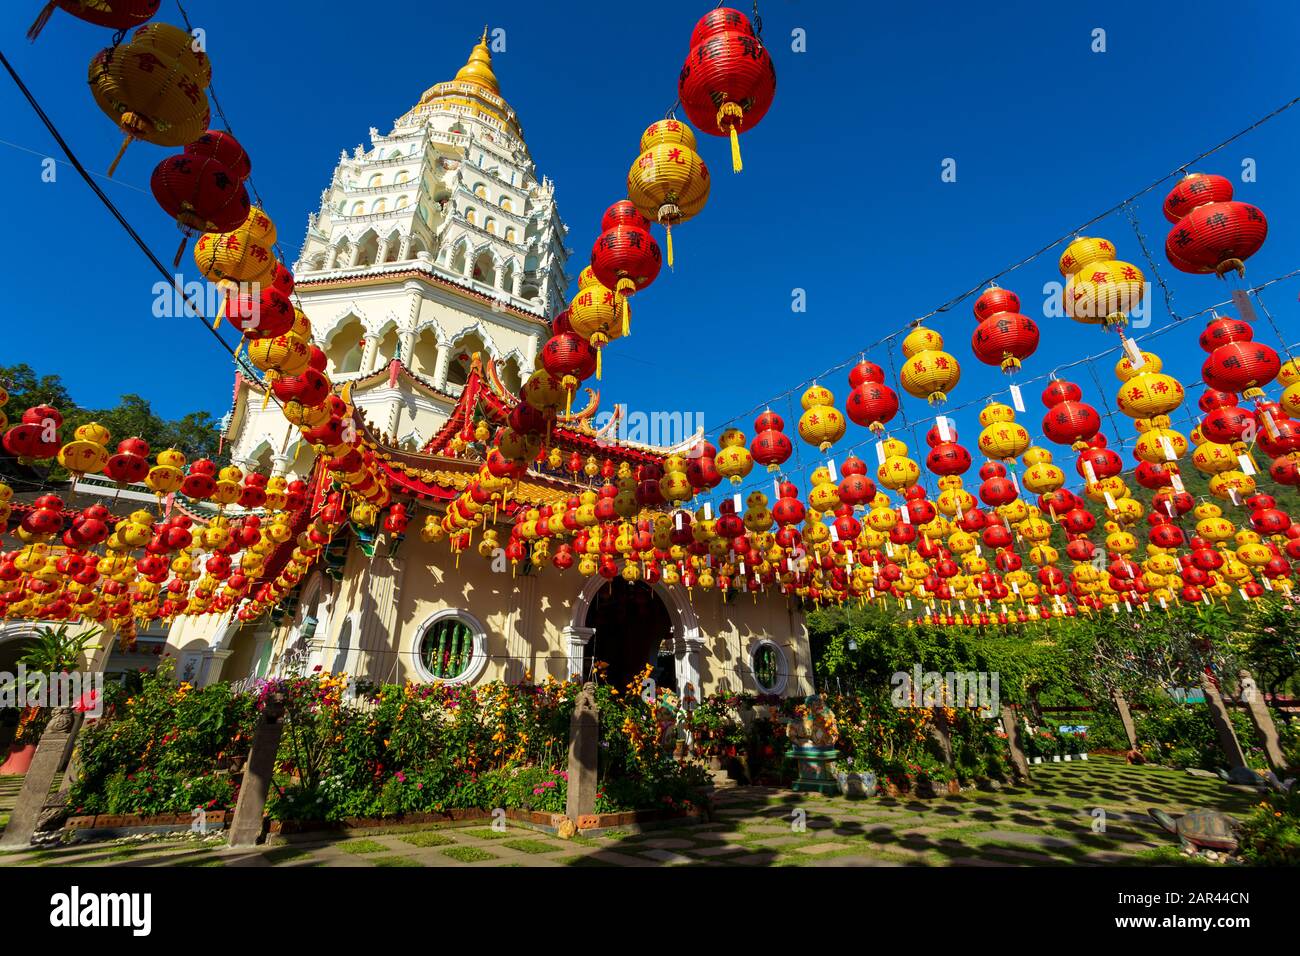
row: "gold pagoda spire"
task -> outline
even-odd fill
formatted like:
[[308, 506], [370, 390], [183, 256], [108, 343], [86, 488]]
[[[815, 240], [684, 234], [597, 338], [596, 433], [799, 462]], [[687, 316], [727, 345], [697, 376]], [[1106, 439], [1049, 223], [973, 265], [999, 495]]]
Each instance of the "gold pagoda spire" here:
[[487, 41], [488, 27], [485, 25], [481, 39], [473, 49], [466, 64], [456, 74], [455, 81], [473, 84], [484, 88], [495, 95], [500, 95], [498, 82], [491, 68], [491, 58]]

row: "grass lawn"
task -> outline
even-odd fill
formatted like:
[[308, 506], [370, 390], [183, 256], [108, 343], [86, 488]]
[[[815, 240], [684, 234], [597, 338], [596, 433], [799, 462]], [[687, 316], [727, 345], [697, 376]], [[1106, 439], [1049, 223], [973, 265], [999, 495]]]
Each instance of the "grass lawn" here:
[[466, 863], [480, 862], [497, 858], [496, 855], [478, 847], [466, 846], [457, 846], [444, 849], [441, 853], [459, 862]]

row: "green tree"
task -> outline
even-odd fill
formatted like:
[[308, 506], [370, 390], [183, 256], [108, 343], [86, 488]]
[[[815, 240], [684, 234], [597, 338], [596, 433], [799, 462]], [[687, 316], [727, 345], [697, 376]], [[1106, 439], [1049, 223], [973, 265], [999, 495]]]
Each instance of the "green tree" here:
[[[171, 447], [179, 448], [190, 460], [206, 456], [221, 465], [229, 464], [229, 456], [223, 452], [218, 423], [208, 411], [193, 411], [173, 421], [164, 420], [154, 412], [148, 400], [134, 393], [124, 394], [116, 406], [100, 409], [83, 408], [75, 403], [57, 374], [40, 376], [29, 365], [0, 366], [0, 382], [10, 393], [10, 401], [4, 410], [11, 420], [16, 420], [26, 408], [43, 403], [55, 407], [63, 416], [64, 423], [60, 431], [63, 442], [71, 440], [77, 427], [95, 420], [111, 433], [110, 452], [124, 438], [139, 437], [148, 442], [153, 453]], [[0, 477], [21, 479], [26, 487], [30, 483], [27, 475], [20, 475], [11, 459], [0, 454]], [[39, 466], [50, 481], [65, 481], [68, 475], [56, 462]]]

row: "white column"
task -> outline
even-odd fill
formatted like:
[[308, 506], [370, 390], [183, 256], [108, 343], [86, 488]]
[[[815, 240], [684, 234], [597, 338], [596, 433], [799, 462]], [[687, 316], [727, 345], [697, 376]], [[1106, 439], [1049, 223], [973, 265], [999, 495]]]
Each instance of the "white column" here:
[[336, 267], [338, 256], [338, 248], [335, 246], [331, 246], [327, 254], [324, 264], [323, 269], [327, 271]]
[[410, 258], [411, 236], [408, 234], [402, 236], [400, 240], [398, 252], [397, 261], [408, 261]]
[[408, 330], [399, 333], [399, 341], [402, 360], [408, 368], [413, 367], [413, 351], [416, 339], [414, 330]]
[[361, 245], [358, 243], [353, 245], [349, 253], [347, 265], [349, 268], [357, 266], [361, 255]]
[[696, 701], [702, 700], [701, 681], [701, 668], [704, 643], [698, 634], [698, 630], [693, 629], [683, 636], [677, 651], [676, 669], [679, 694], [684, 695], [689, 684], [692, 689]]
[[562, 631], [567, 643], [568, 663], [568, 671], [566, 677], [577, 675], [581, 676], [583, 672], [583, 660], [585, 649], [595, 633], [595, 628], [567, 625]]
[[377, 355], [378, 339], [375, 335], [367, 334], [362, 338], [365, 344], [362, 357], [360, 369], [362, 374], [368, 374], [374, 370]]
[[375, 265], [378, 265], [388, 261], [388, 256], [391, 246], [390, 238], [386, 238], [378, 244]]
[[225, 660], [231, 656], [233, 650], [223, 649], [205, 651], [200, 665], [196, 682], [196, 687], [205, 687], [220, 680]]
[[440, 389], [446, 389], [451, 353], [451, 346], [439, 343], [437, 349], [437, 355], [434, 374], [434, 383]]
[[287, 454], [278, 454], [273, 456], [272, 476], [284, 476], [287, 472], [289, 467], [292, 463], [293, 457]]

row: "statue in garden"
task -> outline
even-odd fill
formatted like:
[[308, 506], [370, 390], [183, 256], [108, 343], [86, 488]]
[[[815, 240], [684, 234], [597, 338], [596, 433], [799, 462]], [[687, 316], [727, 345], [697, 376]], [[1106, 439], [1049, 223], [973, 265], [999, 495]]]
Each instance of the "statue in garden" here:
[[678, 711], [675, 705], [675, 698], [670, 694], [665, 693], [660, 696], [654, 707], [654, 715], [658, 730], [658, 741], [661, 747], [670, 747], [674, 744], [677, 733]]
[[795, 716], [786, 719], [787, 733], [793, 746], [800, 747], [829, 748], [834, 746], [838, 739], [838, 725], [834, 714], [818, 693], [806, 696], [804, 703], [795, 707]]

